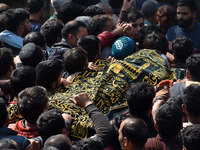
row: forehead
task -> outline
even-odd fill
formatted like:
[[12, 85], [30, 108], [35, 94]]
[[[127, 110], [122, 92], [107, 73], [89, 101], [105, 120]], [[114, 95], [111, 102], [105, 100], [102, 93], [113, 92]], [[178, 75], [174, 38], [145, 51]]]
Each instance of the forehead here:
[[187, 6], [178, 6], [177, 8], [177, 12], [191, 12], [190, 8]]
[[139, 18], [134, 21], [130, 22], [132, 24], [140, 24], [144, 23], [144, 19], [143, 18]]

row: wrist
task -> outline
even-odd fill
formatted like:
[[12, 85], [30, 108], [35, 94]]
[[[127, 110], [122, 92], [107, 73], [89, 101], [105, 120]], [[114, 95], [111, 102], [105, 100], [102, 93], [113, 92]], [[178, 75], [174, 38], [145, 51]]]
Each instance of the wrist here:
[[87, 106], [88, 106], [92, 104], [92, 102], [91, 101], [87, 101], [84, 106], [85, 109]]

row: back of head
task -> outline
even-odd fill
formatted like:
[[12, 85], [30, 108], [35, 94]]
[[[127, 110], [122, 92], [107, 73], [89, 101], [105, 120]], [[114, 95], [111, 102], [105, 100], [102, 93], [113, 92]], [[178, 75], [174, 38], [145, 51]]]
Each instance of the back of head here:
[[[145, 18], [150, 18], [154, 16], [155, 16], [157, 11], [160, 6], [160, 5], [157, 1], [153, 0], [148, 0], [143, 3], [141, 11]], [[149, 9], [150, 8], [152, 9]]]
[[10, 6], [4, 3], [0, 3], [0, 14], [8, 10], [9, 8], [10, 10]]
[[196, 0], [180, 0], [178, 1], [176, 6], [178, 7], [179, 6], [185, 6], [189, 7], [192, 12], [194, 11], [198, 11], [198, 6]]
[[200, 125], [198, 124], [193, 125], [195, 124], [188, 126], [186, 128], [185, 127], [181, 133], [182, 142], [185, 149], [186, 147], [186, 150], [199, 150], [200, 148], [200, 144], [199, 140], [200, 136]]
[[186, 59], [186, 66], [190, 76], [191, 80], [198, 81], [200, 81], [200, 54], [194, 54], [190, 56]]
[[144, 49], [152, 49], [160, 51], [161, 54], [166, 54], [168, 50], [168, 42], [166, 38], [163, 34], [157, 32], [153, 32], [151, 33], [146, 35], [143, 40], [143, 44], [142, 44]]
[[127, 118], [127, 119], [123, 121], [124, 125], [122, 129], [122, 136], [128, 138], [126, 139], [132, 143], [132, 145], [133, 145], [141, 149], [143, 148], [147, 140], [148, 136], [148, 130], [147, 126], [143, 120], [138, 118]]
[[11, 149], [13, 150], [14, 149], [18, 150], [16, 149], [19, 149], [18, 144], [14, 141], [8, 138], [4, 138], [0, 140], [0, 149], [8, 150], [12, 150]]
[[92, 18], [93, 17], [87, 16], [78, 16], [80, 17], [76, 17], [74, 20], [82, 22], [88, 27], [90, 22]]
[[183, 103], [187, 112], [189, 116], [196, 118], [196, 117], [199, 118], [200, 116], [200, 111], [199, 107], [200, 103], [200, 85], [194, 84], [191, 85], [187, 87], [186, 88], [183, 92], [182, 99], [183, 99]]
[[34, 68], [30, 66], [25, 66], [17, 68], [12, 72], [11, 77], [11, 86], [14, 94], [17, 98], [19, 92], [20, 92], [26, 88], [29, 87], [35, 86], [36, 80], [36, 73]]
[[106, 14], [105, 11], [101, 8], [95, 5], [90, 5], [92, 6], [89, 6], [85, 9], [84, 14], [86, 16], [91, 16], [92, 17], [96, 15]]
[[63, 56], [63, 62], [65, 70], [71, 75], [71, 74], [82, 71], [85, 71], [86, 67], [87, 69], [88, 61], [88, 57], [87, 53], [84, 49], [76, 47], [77, 48], [73, 48], [68, 51], [65, 52]]
[[30, 87], [25, 89], [18, 94], [18, 105], [19, 111], [25, 120], [29, 123], [35, 124], [39, 116], [44, 110], [48, 109], [48, 99], [46, 94], [46, 90], [43, 87], [37, 86], [33, 87]]
[[39, 12], [44, 6], [44, 4], [43, 0], [28, 0], [26, 5], [27, 9], [30, 13], [31, 14], [35, 14]]
[[8, 117], [8, 114], [5, 101], [0, 97], [0, 119], [1, 117], [0, 122], [0, 128], [5, 126], [5, 123]]
[[182, 127], [182, 112], [180, 108], [177, 105], [163, 104], [158, 110], [156, 114], [156, 119], [155, 117], [157, 128], [158, 128], [158, 132], [161, 137], [169, 138], [173, 138], [173, 137], [177, 136], [180, 131]]
[[59, 8], [58, 13], [58, 19], [62, 21], [65, 24], [70, 21], [74, 20], [75, 18], [79, 16], [83, 16], [84, 12], [83, 14], [84, 11], [83, 8], [79, 5], [75, 3], [71, 2], [68, 2], [66, 3]]
[[29, 43], [27, 44], [21, 49], [19, 53], [19, 57], [21, 61], [24, 64], [22, 65], [34, 67], [35, 68], [38, 64], [40, 62], [44, 59], [44, 56], [42, 51], [40, 47], [37, 45], [33, 43]]
[[128, 21], [128, 23], [133, 22], [140, 18], [144, 18], [143, 14], [138, 10], [135, 10], [131, 11], [128, 15], [127, 23]]
[[148, 114], [151, 109], [152, 105], [153, 99], [155, 95], [154, 87], [151, 85], [150, 85], [147, 83], [137, 82], [139, 83], [131, 83], [128, 88], [125, 95], [129, 109], [130, 113], [134, 116], [136, 117], [143, 118], [143, 119], [148, 117]]
[[58, 110], [52, 109], [54, 110], [50, 110], [45, 112], [40, 115], [37, 121], [37, 130], [40, 135], [45, 142], [49, 137], [51, 137], [52, 135], [61, 134], [62, 134], [62, 130], [66, 128], [64, 119], [63, 118], [60, 110]]
[[55, 20], [51, 21], [52, 20], [48, 21], [44, 24], [42, 25], [41, 30], [40, 32], [42, 33], [46, 40], [47, 46], [51, 47], [53, 44], [57, 42], [57, 38], [60, 38], [61, 40], [61, 33], [63, 26], [61, 23]]
[[59, 11], [58, 10], [61, 6], [67, 2], [70, 2], [72, 0], [51, 0], [51, 4], [55, 11]]
[[71, 142], [68, 136], [63, 134], [56, 134], [58, 135], [54, 135], [50, 137], [45, 141], [44, 146], [44, 147], [51, 146], [58, 148], [60, 150], [71, 150], [72, 148]]
[[69, 34], [73, 34], [76, 38], [76, 36], [80, 31], [79, 27], [80, 29], [80, 27], [87, 28], [87, 27], [83, 22], [77, 21], [71, 21], [67, 23], [62, 30], [61, 34], [62, 32], [62, 36], [65, 40], [69, 40], [68, 39]]
[[85, 36], [79, 39], [77, 45], [78, 43], [78, 46], [82, 48], [86, 51], [87, 51], [88, 55], [88, 61], [91, 62], [95, 62], [98, 57], [99, 57], [100, 47], [100, 42], [98, 38], [96, 36], [92, 35], [89, 35]]
[[118, 1], [114, 0], [107, 0], [109, 1], [109, 5], [114, 9], [117, 9], [115, 8], [120, 9], [122, 7], [123, 1], [124, 0], [116, 0]]
[[9, 70], [11, 65], [13, 65], [14, 68], [14, 65], [12, 53], [10, 49], [3, 47], [5, 48], [0, 48], [0, 78], [6, 76]]
[[4, 23], [6, 30], [8, 30], [14, 33], [16, 32], [20, 24], [23, 24], [26, 19], [29, 19], [29, 15], [30, 16], [28, 12], [25, 9], [19, 8], [15, 9], [11, 9], [7, 10], [4, 18]]
[[188, 38], [185, 36], [181, 36], [177, 37], [174, 41], [173, 39], [172, 45], [172, 49], [174, 52], [177, 58], [178, 62], [183, 63], [185, 63], [187, 58], [191, 55], [192, 55], [194, 50], [193, 45], [193, 44], [192, 40]]
[[37, 80], [37, 85], [39, 85], [44, 87], [48, 90], [51, 89], [51, 86], [53, 82], [57, 82], [61, 73], [61, 72], [63, 68], [62, 63], [58, 60], [54, 59], [56, 60], [49, 60], [43, 61], [38, 64], [36, 68]]
[[73, 142], [73, 149], [84, 150], [103, 150], [104, 148], [102, 142], [98, 140], [91, 138], [86, 138], [88, 139], [83, 139], [76, 142]]

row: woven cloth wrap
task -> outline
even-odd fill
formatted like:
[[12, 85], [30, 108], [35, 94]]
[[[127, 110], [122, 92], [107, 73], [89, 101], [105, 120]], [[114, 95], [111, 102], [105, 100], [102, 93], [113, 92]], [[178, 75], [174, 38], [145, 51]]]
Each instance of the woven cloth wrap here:
[[[127, 57], [122, 61], [108, 62], [105, 60], [97, 60], [96, 64], [101, 67], [101, 66], [105, 66], [99, 70], [95, 72], [87, 71], [76, 77], [71, 85], [67, 87], [63, 88], [59, 88], [48, 92], [49, 104], [51, 108], [57, 108], [61, 110], [66, 113], [71, 114], [74, 119], [72, 124], [70, 136], [73, 138], [87, 138], [95, 133], [93, 125], [91, 120], [83, 108], [77, 107], [68, 99], [73, 97], [73, 95], [83, 92], [87, 93], [97, 108], [111, 120], [115, 115], [124, 111], [128, 108], [124, 97], [124, 93], [127, 87], [130, 83], [137, 82], [147, 82], [152, 85], [157, 85], [161, 80], [168, 79], [172, 79], [176, 78], [175, 72], [168, 71], [166, 66], [165, 61], [160, 55], [158, 51], [154, 50], [145, 49], [137, 52], [132, 55]], [[20, 114], [17, 107], [16, 103], [9, 108], [10, 118], [10, 122], [16, 122], [20, 118]]]

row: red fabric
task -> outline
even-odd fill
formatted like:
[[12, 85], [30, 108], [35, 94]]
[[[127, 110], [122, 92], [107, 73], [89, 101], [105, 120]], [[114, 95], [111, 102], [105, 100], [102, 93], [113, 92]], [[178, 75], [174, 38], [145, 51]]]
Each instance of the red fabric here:
[[97, 36], [99, 38], [100, 42], [101, 49], [102, 49], [109, 45], [113, 42], [115, 37], [112, 33], [108, 31], [105, 31], [103, 32]]
[[23, 124], [22, 123], [23, 120], [21, 120], [19, 121], [14, 124], [11, 124], [7, 127], [18, 132], [18, 134], [16, 135], [24, 136], [28, 138], [31, 138], [39, 136], [39, 134], [36, 130], [36, 128], [24, 128]]

